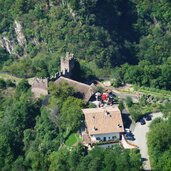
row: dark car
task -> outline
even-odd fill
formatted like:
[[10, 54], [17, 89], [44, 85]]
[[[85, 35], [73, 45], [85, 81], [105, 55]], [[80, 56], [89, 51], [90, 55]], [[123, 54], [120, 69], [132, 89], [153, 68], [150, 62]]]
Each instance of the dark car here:
[[146, 115], [145, 117], [146, 121], [150, 121], [152, 119], [151, 116], [152, 115]]
[[116, 96], [113, 92], [109, 92], [109, 97], [112, 97], [110, 98], [114, 97], [113, 98], [116, 97]]
[[146, 123], [144, 119], [142, 117], [139, 121], [141, 125], [144, 125]]
[[135, 139], [132, 133], [126, 133], [125, 136], [127, 140], [133, 140], [131, 141], [135, 140]]

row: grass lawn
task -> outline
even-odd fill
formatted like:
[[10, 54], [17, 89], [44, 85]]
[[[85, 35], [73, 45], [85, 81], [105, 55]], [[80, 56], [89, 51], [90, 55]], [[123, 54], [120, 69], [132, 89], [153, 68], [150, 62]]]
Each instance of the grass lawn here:
[[82, 139], [79, 135], [78, 133], [72, 133], [68, 138], [65, 143], [65, 145], [70, 147], [77, 143], [82, 141]]

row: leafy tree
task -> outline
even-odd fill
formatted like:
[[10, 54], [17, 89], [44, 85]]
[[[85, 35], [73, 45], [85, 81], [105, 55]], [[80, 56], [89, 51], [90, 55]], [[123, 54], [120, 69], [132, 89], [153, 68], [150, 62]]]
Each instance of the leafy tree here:
[[2, 48], [0, 48], [0, 64], [1, 68], [5, 63], [7, 63], [8, 60], [9, 62], [11, 58], [12, 61], [12, 57], [7, 53], [7, 51]]
[[52, 114], [47, 108], [42, 108], [40, 117], [37, 117], [36, 124], [33, 131], [33, 129], [28, 129], [24, 131], [24, 148], [26, 156], [26, 157], [25, 161], [28, 168], [32, 168], [32, 170], [48, 170], [49, 164], [49, 163], [48, 159], [51, 154], [53, 151], [57, 151], [60, 145], [59, 129], [58, 125], [57, 116]]
[[133, 106], [129, 108], [129, 112], [133, 120], [136, 121], [141, 117], [142, 117], [142, 113], [143, 115], [140, 105], [136, 104], [134, 105]]
[[84, 102], [82, 100], [74, 98], [75, 97], [68, 97], [66, 101], [63, 103], [60, 113], [60, 126], [65, 130], [69, 132], [72, 131], [74, 131], [78, 129], [81, 123], [81, 120], [83, 120], [83, 114], [81, 110], [81, 109], [84, 105]]
[[96, 89], [97, 92], [103, 93], [104, 92], [104, 88], [100, 86], [97, 86]]
[[148, 135], [148, 144], [149, 152], [151, 159], [151, 164], [153, 169], [156, 170], [160, 170], [164, 171], [165, 170], [169, 170], [169, 169], [171, 166], [170, 159], [171, 161], [170, 153], [171, 145], [170, 147], [171, 133], [170, 129], [171, 125], [171, 119], [169, 116], [168, 120], [164, 120], [160, 119], [161, 120], [155, 120], [155, 123], [150, 127], [150, 131]]
[[1, 118], [2, 125], [1, 123], [0, 128], [0, 141], [1, 155], [2, 153], [0, 167], [5, 170], [11, 170], [12, 165], [15, 160], [21, 155], [23, 155], [23, 147], [24, 145], [22, 140], [23, 140], [24, 135], [23, 133], [25, 129], [32, 128], [34, 127], [36, 121], [35, 119], [36, 117], [39, 113], [39, 102], [35, 102], [28, 94], [23, 94], [18, 98], [11, 98], [13, 99], [9, 101], [8, 100], [6, 105], [8, 106], [3, 112], [3, 118]]
[[129, 96], [126, 98], [126, 103], [128, 107], [131, 107], [133, 104], [132, 98]]
[[6, 82], [2, 79], [0, 79], [0, 89], [5, 89], [6, 87]]
[[67, 98], [68, 97], [74, 95], [74, 91], [73, 87], [69, 86], [66, 82], [62, 83], [61, 83], [58, 85], [54, 84], [56, 83], [50, 82], [49, 85], [49, 90], [51, 93], [53, 95], [57, 97], [63, 99], [61, 100], [66, 100]]
[[30, 87], [31, 87], [26, 79], [22, 79], [24, 80], [21, 80], [18, 84], [16, 88], [16, 92], [19, 93], [23, 92], [27, 92]]
[[125, 108], [122, 100], [119, 100], [119, 104], [118, 107], [121, 112], [122, 112], [124, 108]]
[[121, 80], [120, 79], [120, 78], [113, 80], [112, 85], [112, 86], [116, 87], [120, 87], [122, 84]]

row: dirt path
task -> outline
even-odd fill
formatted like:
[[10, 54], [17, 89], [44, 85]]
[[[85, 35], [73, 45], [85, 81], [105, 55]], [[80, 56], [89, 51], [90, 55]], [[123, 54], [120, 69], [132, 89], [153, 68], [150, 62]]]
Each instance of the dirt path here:
[[[0, 78], [1, 78], [5, 80], [10, 80], [14, 82], [16, 82], [17, 85], [18, 83], [19, 82], [23, 79], [18, 77], [17, 77], [7, 73], [0, 73]], [[32, 83], [34, 78], [27, 78], [28, 81], [31, 86]]]

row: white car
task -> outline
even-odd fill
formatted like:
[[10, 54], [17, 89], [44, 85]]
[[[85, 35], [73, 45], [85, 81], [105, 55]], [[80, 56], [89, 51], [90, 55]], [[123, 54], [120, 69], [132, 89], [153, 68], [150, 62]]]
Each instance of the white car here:
[[126, 134], [127, 133], [131, 133], [130, 129], [126, 128], [125, 129]]

